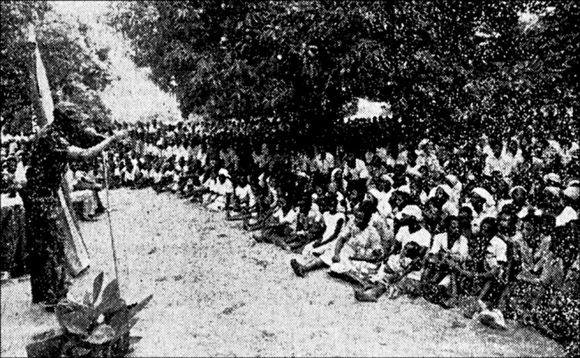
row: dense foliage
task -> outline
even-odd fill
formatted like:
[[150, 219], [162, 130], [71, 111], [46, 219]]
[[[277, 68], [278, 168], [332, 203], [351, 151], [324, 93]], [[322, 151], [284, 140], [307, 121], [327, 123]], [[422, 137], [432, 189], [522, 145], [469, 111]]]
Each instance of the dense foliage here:
[[[555, 126], [552, 121], [576, 123], [564, 112], [577, 104], [578, 24], [579, 5], [574, 1], [464, 1], [454, 0], [369, 2], [351, 1], [302, 1], [290, 2], [268, 1], [256, 2], [199, 0], [183, 2], [129, 2], [117, 6], [112, 22], [133, 44], [135, 61], [138, 65], [151, 67], [153, 80], [163, 88], [176, 94], [185, 117], [192, 113], [200, 113], [212, 119], [237, 118], [241, 120], [274, 118], [291, 125], [297, 135], [301, 132], [317, 136], [343, 117], [358, 96], [392, 103], [395, 120], [390, 126], [402, 123], [405, 134], [430, 132], [434, 135], [461, 137], [483, 128], [491, 134], [507, 134], [524, 127], [570, 132], [570, 128]], [[522, 21], [522, 13], [528, 14], [532, 21]]]
[[101, 100], [98, 94], [111, 82], [108, 71], [108, 50], [97, 47], [87, 36], [88, 27], [84, 24], [64, 21], [52, 10], [47, 2], [17, 1], [1, 1], [0, 6], [1, 12], [0, 79], [2, 95], [1, 105], [2, 127], [6, 126], [9, 132], [17, 133], [21, 131], [30, 132], [32, 123], [33, 113], [31, 104], [27, 62], [29, 58], [26, 46], [27, 27], [33, 17], [37, 19], [36, 29], [37, 39], [54, 100], [65, 99], [78, 104], [94, 123], [97, 127], [107, 125], [110, 121], [110, 113]]

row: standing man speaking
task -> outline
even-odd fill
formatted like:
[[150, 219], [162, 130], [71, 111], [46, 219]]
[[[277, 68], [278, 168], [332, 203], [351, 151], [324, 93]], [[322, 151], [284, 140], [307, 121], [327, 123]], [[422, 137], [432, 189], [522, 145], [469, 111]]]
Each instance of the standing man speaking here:
[[43, 128], [34, 142], [30, 154], [30, 165], [27, 172], [27, 187], [26, 192], [28, 199], [24, 201], [30, 236], [29, 266], [31, 280], [32, 302], [42, 304], [47, 311], [53, 311], [58, 301], [66, 297], [67, 291], [65, 284], [66, 261], [64, 249], [64, 226], [66, 222], [65, 214], [59, 200], [58, 192], [69, 161], [94, 158], [115, 142], [127, 136], [127, 132], [122, 131], [103, 140], [98, 144], [88, 148], [82, 148], [83, 144], [90, 143], [96, 136], [94, 132], [87, 131], [82, 115], [73, 103], [63, 102], [54, 107], [54, 121]]

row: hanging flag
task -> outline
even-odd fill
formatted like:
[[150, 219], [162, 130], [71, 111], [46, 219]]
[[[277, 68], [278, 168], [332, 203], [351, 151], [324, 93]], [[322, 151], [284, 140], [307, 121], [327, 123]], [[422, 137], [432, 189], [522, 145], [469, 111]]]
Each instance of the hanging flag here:
[[44, 118], [38, 118], [38, 123], [42, 126], [51, 123], [54, 119], [53, 113], [54, 107], [45, 67], [42, 61], [36, 38], [34, 26], [31, 22], [28, 29], [28, 42], [30, 45], [34, 45], [34, 64], [32, 64], [34, 73], [31, 74], [32, 80], [36, 87], [36, 93], [38, 96], [38, 101], [37, 105], [40, 112], [39, 115]]

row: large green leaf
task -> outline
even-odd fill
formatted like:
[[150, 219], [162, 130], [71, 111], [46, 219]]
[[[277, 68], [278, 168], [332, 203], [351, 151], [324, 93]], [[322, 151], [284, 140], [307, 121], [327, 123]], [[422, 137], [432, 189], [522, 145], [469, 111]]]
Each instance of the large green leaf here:
[[126, 305], [125, 301], [120, 297], [120, 291], [118, 282], [115, 278], [106, 286], [101, 297], [101, 303], [96, 307], [97, 311], [103, 314], [107, 314], [112, 313], [124, 308]]
[[81, 308], [72, 311], [68, 310], [64, 305], [58, 305], [56, 308], [56, 314], [59, 324], [70, 333], [84, 337], [88, 336], [89, 332], [88, 330], [94, 322], [95, 316], [94, 311], [87, 307], [81, 306]]
[[154, 295], [150, 295], [147, 297], [136, 305], [137, 306], [132, 307], [129, 312], [129, 318], [131, 318], [135, 316], [138, 313], [152, 300], [153, 296]]
[[95, 277], [93, 284], [93, 303], [96, 303], [97, 300], [101, 291], [104, 278], [104, 274], [105, 273], [101, 272]]

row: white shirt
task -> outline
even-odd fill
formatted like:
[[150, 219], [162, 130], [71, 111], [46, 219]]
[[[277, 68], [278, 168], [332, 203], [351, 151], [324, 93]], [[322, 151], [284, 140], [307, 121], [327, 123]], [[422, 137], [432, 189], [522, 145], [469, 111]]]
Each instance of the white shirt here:
[[431, 245], [431, 235], [425, 228], [421, 228], [417, 231], [413, 233], [409, 233], [409, 226], [402, 226], [394, 238], [401, 243], [404, 248], [408, 242], [415, 242], [421, 246], [429, 248]]
[[338, 212], [333, 215], [329, 212], [325, 212], [322, 214], [324, 222], [326, 226], [326, 229], [323, 235], [322, 240], [326, 240], [332, 236], [336, 230], [339, 220], [343, 219], [343, 223], [345, 221], [345, 217], [344, 213]]
[[294, 229], [296, 229], [297, 220], [298, 212], [296, 209], [291, 209], [285, 216], [282, 208], [281, 208], [273, 214], [274, 218], [278, 219], [279, 223], [282, 224], [288, 224]]
[[578, 220], [578, 214], [574, 209], [569, 206], [568, 206], [563, 209], [563, 210], [556, 218], [556, 226], [564, 226], [569, 222], [573, 220]]
[[224, 196], [230, 193], [233, 193], [234, 191], [233, 185], [231, 181], [230, 180], [226, 178], [226, 179], [223, 184], [218, 180], [217, 179], [212, 190], [214, 192], [220, 195]]
[[501, 262], [507, 262], [507, 244], [497, 236], [494, 236], [491, 240], [488, 246], [486, 255], [485, 260], [489, 267], [493, 267], [497, 266]]
[[371, 188], [370, 190], [369, 188], [369, 193], [376, 198], [378, 202], [377, 207], [377, 211], [385, 218], [387, 218], [392, 212], [392, 208], [389, 202], [390, 197], [389, 193], [385, 193], [384, 191], [380, 191], [375, 188]]
[[23, 165], [22, 161], [19, 161], [15, 172], [14, 174], [15, 176], [14, 180], [16, 184], [22, 185], [27, 182], [26, 175], [26, 170]]
[[467, 258], [468, 254], [468, 245], [467, 238], [462, 235], [455, 242], [451, 248], [449, 246], [447, 233], [440, 233], [442, 234], [435, 235], [433, 239], [433, 243], [431, 248], [430, 253], [435, 254], [439, 253], [440, 250], [443, 249], [452, 253], [459, 255], [462, 260]]
[[500, 158], [495, 157], [495, 155], [491, 155], [486, 158], [485, 163], [484, 175], [492, 175], [493, 172], [498, 171], [502, 173], [503, 176], [505, 172], [504, 168], [503, 163], [500, 156]]

